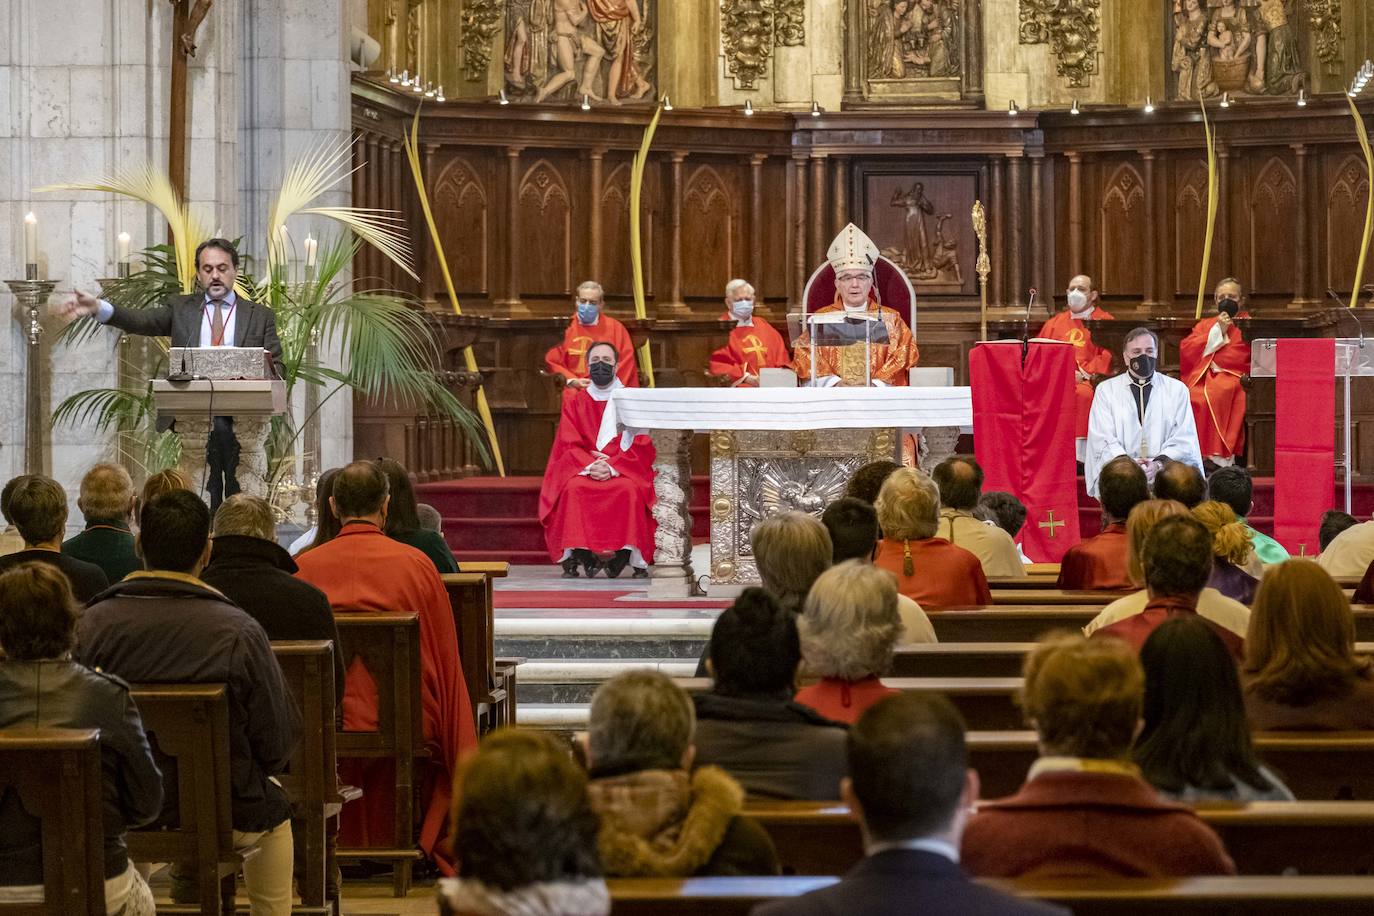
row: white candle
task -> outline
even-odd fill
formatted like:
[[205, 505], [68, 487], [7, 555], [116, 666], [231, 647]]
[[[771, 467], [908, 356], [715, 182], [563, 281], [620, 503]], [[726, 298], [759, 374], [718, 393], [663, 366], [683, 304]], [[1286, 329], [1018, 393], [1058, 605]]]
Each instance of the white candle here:
[[29, 212], [24, 218], [25, 265], [38, 264], [37, 217], [33, 212]]
[[312, 268], [316, 266], [317, 254], [317, 242], [312, 236], [308, 235], [304, 241], [305, 257], [305, 264], [307, 268]]
[[117, 237], [117, 263], [121, 264], [128, 263], [130, 259], [130, 248], [131, 238], [128, 232], [121, 232]]

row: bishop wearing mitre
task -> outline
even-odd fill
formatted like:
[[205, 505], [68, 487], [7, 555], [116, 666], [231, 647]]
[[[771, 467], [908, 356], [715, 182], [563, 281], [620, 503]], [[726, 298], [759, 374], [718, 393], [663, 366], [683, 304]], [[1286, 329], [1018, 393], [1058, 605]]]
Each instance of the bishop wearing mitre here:
[[[824, 325], [815, 354], [815, 386], [828, 387], [836, 385], [863, 386], [867, 380], [876, 386], [908, 385], [908, 369], [917, 365], [919, 353], [911, 330], [895, 310], [881, 305], [874, 283], [874, 271], [879, 255], [877, 247], [858, 227], [850, 223], [836, 236], [826, 255], [835, 275], [836, 294], [833, 303], [815, 313], [821, 315], [842, 312], [857, 319], [872, 316], [878, 318], [865, 329], [863, 321], [846, 322], [840, 325]], [[793, 366], [800, 381], [810, 380], [812, 367], [812, 347], [811, 332], [809, 327], [796, 341]], [[831, 345], [831, 334], [842, 339]], [[865, 365], [866, 337], [868, 358]]]

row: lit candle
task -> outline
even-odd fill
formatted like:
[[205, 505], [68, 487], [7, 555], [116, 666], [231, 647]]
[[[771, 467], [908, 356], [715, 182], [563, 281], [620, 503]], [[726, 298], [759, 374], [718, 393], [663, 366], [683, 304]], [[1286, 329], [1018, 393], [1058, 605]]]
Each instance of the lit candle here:
[[33, 212], [28, 212], [24, 218], [25, 265], [34, 265], [38, 264], [37, 217]]
[[128, 232], [121, 232], [117, 237], [117, 263], [122, 264], [128, 263], [130, 259], [130, 248], [131, 238]]
[[307, 268], [312, 268], [316, 266], [317, 254], [317, 241], [312, 236], [308, 235], [304, 241], [305, 257], [305, 264]]

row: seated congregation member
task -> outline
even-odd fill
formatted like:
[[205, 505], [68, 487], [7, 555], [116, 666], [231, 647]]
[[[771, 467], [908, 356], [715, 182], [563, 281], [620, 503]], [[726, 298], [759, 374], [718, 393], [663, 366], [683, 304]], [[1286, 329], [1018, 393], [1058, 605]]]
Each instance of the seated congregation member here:
[[0, 533], [0, 556], [4, 556], [24, 549], [24, 541], [9, 515], [9, 502], [13, 491], [27, 475], [22, 475], [9, 479], [0, 491], [0, 517], [3, 517], [4, 529]]
[[442, 535], [442, 515], [434, 506], [424, 503], [417, 503], [417, 516], [421, 528]]
[[587, 798], [587, 776], [549, 733], [508, 727], [485, 737], [476, 752], [459, 764], [455, 780], [451, 846], [459, 865], [459, 876], [439, 879], [437, 888], [440, 915], [447, 916], [609, 916], [610, 899], [597, 854], [598, 819]]
[[566, 330], [563, 342], [546, 352], [545, 361], [547, 372], [564, 377], [569, 389], [586, 389], [595, 382], [590, 373], [591, 349], [597, 342], [607, 342], [617, 354], [616, 362], [612, 363], [613, 373], [625, 387], [639, 386], [637, 367], [631, 337], [622, 323], [604, 312], [604, 290], [598, 282], [588, 280], [579, 284], [574, 300], [574, 313]]
[[713, 684], [710, 692], [693, 695], [697, 720], [696, 741], [698, 764], [719, 766], [743, 785], [748, 795], [788, 799], [833, 800], [838, 797], [840, 779], [845, 775], [844, 753], [845, 727], [792, 700], [801, 655], [795, 614], [785, 609], [764, 589], [748, 588], [718, 618], [712, 630], [708, 648]]
[[1250, 474], [1245, 468], [1238, 466], [1226, 466], [1215, 469], [1207, 479], [1208, 499], [1220, 501], [1228, 505], [1245, 526], [1255, 555], [1261, 564], [1279, 563], [1290, 558], [1287, 550], [1275, 540], [1249, 526], [1246, 517], [1254, 509], [1253, 496], [1253, 482]]
[[1179, 502], [1191, 510], [1206, 498], [1207, 488], [1206, 481], [1199, 469], [1188, 463], [1170, 460], [1165, 462], [1156, 475], [1152, 484], [1152, 493], [1155, 499], [1171, 499]]
[[1374, 729], [1374, 663], [1355, 652], [1355, 625], [1350, 605], [1339, 585], [1314, 562], [1294, 558], [1270, 570], [1260, 584], [1253, 607], [1241, 674], [1248, 717], [1253, 728], [1262, 731], [1316, 730], [1363, 731]]
[[940, 499], [936, 484], [928, 477], [914, 469], [902, 468], [893, 472], [883, 484], [875, 506], [883, 534], [875, 558], [875, 565], [896, 575], [899, 591], [929, 612], [954, 607], [982, 606], [991, 603], [991, 593], [981, 565], [974, 554], [937, 536], [940, 523]]
[[[70, 660], [79, 610], [65, 576], [48, 564], [29, 562], [0, 575], [0, 729], [66, 728], [99, 729], [103, 776], [104, 880], [106, 911], [113, 916], [145, 916], [154, 912], [154, 899], [147, 883], [128, 859], [124, 833], [152, 822], [161, 811], [164, 786], [127, 683], [112, 675], [94, 671]], [[40, 822], [25, 812], [18, 798], [11, 793], [0, 799], [0, 900], [11, 903], [41, 901], [44, 863]]]
[[[1156, 524], [1166, 518], [1187, 516], [1188, 512], [1180, 503], [1170, 500], [1147, 500], [1132, 509], [1127, 522], [1128, 552], [1128, 565], [1132, 581], [1139, 585], [1145, 585], [1143, 567], [1146, 540]], [[1226, 629], [1239, 639], [1244, 639], [1249, 622], [1250, 612], [1248, 607], [1223, 595], [1212, 587], [1205, 587], [1197, 599], [1197, 614]], [[1091, 635], [1099, 629], [1141, 613], [1150, 601], [1149, 589], [1142, 589], [1111, 602], [1083, 628], [1084, 635]]]
[[[1097, 628], [1092, 638], [1110, 637], [1122, 640], [1138, 650], [1152, 631], [1166, 620], [1179, 616], [1197, 616], [1197, 601], [1212, 572], [1211, 537], [1204, 526], [1189, 515], [1168, 517], [1157, 523], [1147, 537], [1144, 548], [1143, 567], [1148, 600], [1143, 610], [1122, 620]], [[1224, 627], [1209, 620], [1207, 625], [1212, 626], [1237, 661], [1243, 656], [1244, 638]]]
[[1019, 578], [1027, 575], [1015, 543], [1009, 535], [999, 527], [988, 525], [974, 514], [982, 491], [983, 471], [976, 461], [969, 457], [955, 456], [942, 461], [934, 470], [931, 476], [938, 489], [941, 506], [938, 535], [953, 544], [971, 552], [978, 558], [986, 577]]
[[1228, 597], [1247, 605], [1251, 603], [1260, 580], [1247, 570], [1253, 566], [1264, 567], [1256, 563], [1249, 536], [1248, 527], [1238, 520], [1230, 506], [1215, 500], [1206, 500], [1192, 509], [1192, 516], [1205, 526], [1212, 538], [1213, 570], [1208, 585]]
[[[146, 567], [111, 587], [86, 609], [78, 627], [76, 660], [137, 684], [202, 683], [226, 685], [229, 711], [230, 791], [234, 847], [245, 854], [243, 873], [253, 916], [285, 916], [291, 908], [293, 848], [289, 801], [275, 778], [285, 770], [302, 729], [299, 715], [261, 625], [198, 577], [210, 555], [210, 513], [202, 499], [187, 490], [173, 490], [154, 497], [140, 509], [139, 547]], [[174, 900], [194, 895], [195, 876], [185, 866], [172, 866]]]
[[[342, 529], [331, 541], [297, 556], [298, 577], [324, 592], [335, 612], [417, 613], [420, 629], [422, 722], [429, 755], [426, 772], [417, 772], [417, 784], [424, 787], [419, 845], [447, 874], [452, 871], [439, 846], [449, 805], [453, 765], [462, 752], [477, 744], [473, 712], [460, 662], [454, 617], [440, 576], [426, 554], [383, 534], [389, 503], [388, 479], [375, 462], [354, 461], [334, 477], [330, 506]], [[394, 843], [394, 762], [389, 759], [341, 761], [340, 777], [364, 790], [364, 799], [345, 805], [340, 818], [340, 846], [355, 847]], [[342, 725], [345, 731], [376, 731], [378, 708], [377, 687], [361, 658], [356, 657], [346, 667]]]
[[695, 716], [688, 694], [659, 671], [630, 671], [612, 678], [598, 688], [591, 702], [586, 747], [590, 778], [588, 796], [601, 824], [596, 843], [606, 875], [614, 877], [661, 877], [774, 875], [781, 869], [770, 837], [756, 821], [741, 814], [745, 794], [742, 786], [716, 765], [693, 769]]
[[336, 696], [341, 699], [344, 691], [344, 664], [337, 629], [328, 597], [317, 588], [295, 577], [299, 565], [275, 540], [275, 519], [272, 507], [261, 497], [240, 493], [224, 499], [214, 516], [211, 556], [199, 578], [223, 594], [260, 624], [270, 640], [320, 640], [332, 643]]
[[340, 468], [331, 468], [324, 471], [317, 480], [314, 510], [317, 524], [294, 541], [288, 549], [292, 556], [296, 557], [331, 540], [339, 534], [341, 527], [338, 519], [331, 509], [330, 502], [333, 492], [334, 479], [339, 472]]
[[710, 375], [724, 377], [736, 386], [758, 386], [761, 368], [786, 367], [790, 365], [791, 355], [781, 335], [765, 320], [754, 316], [755, 289], [747, 280], [733, 278], [725, 287], [725, 304], [727, 312], [723, 319], [736, 321], [736, 325], [731, 331], [726, 346], [713, 352], [709, 361]]
[[1339, 510], [1333, 510], [1325, 511], [1320, 519], [1319, 530], [1319, 545], [1320, 551], [1324, 552], [1334, 539], [1345, 530], [1359, 523], [1354, 516]]
[[53, 566], [66, 575], [78, 602], [85, 603], [106, 589], [110, 583], [104, 571], [97, 565], [63, 554], [60, 550], [68, 512], [67, 497], [61, 485], [51, 478], [41, 475], [25, 475], [11, 493], [9, 509], [10, 516], [23, 540], [23, 550], [0, 557], [0, 573], [22, 563], [36, 561]]
[[1165, 621], [1146, 639], [1139, 656], [1145, 675], [1143, 727], [1135, 745], [1134, 758], [1144, 778], [1165, 797], [1188, 804], [1208, 802], [1290, 801], [1294, 795], [1256, 758], [1236, 667], [1225, 645], [1208, 624], [1198, 617], [1180, 617]]
[[1364, 576], [1374, 559], [1374, 520], [1352, 524], [1340, 532], [1323, 547], [1316, 562], [1332, 577], [1340, 578]]
[[882, 684], [878, 678], [889, 670], [902, 625], [897, 608], [898, 591], [891, 575], [859, 560], [849, 560], [826, 571], [813, 584], [798, 625], [805, 674], [821, 680], [798, 691], [794, 699], [830, 719], [852, 724], [867, 708], [897, 691]]
[[859, 499], [871, 505], [876, 503], [878, 495], [883, 484], [893, 471], [902, 466], [885, 458], [861, 465], [852, 475], [846, 485], [845, 496]]
[[985, 491], [979, 498], [975, 514], [980, 513], [1012, 538], [1017, 549], [1019, 558], [1022, 563], [1028, 565], [1033, 563], [1025, 554], [1020, 542], [1015, 540], [1023, 529], [1027, 515], [1027, 509], [1023, 502], [1011, 493], [1003, 491]]
[[195, 493], [194, 485], [188, 476], [178, 468], [173, 467], [165, 469], [150, 475], [146, 478], [135, 507], [134, 514], [136, 518], [141, 517], [142, 507], [146, 505], [155, 497], [164, 493], [176, 490], [186, 491]]
[[1129, 572], [1126, 524], [1132, 508], [1150, 498], [1145, 474], [1138, 464], [1128, 456], [1120, 455], [1108, 462], [1099, 476], [1099, 499], [1102, 510], [1102, 528], [1099, 534], [1085, 539], [1068, 549], [1062, 559], [1057, 585], [1061, 589], [1106, 590], [1131, 589], [1134, 585]]
[[388, 478], [390, 498], [386, 520], [385, 533], [391, 538], [421, 551], [432, 561], [440, 574], [458, 573], [458, 565], [443, 535], [421, 525], [415, 493], [407, 471], [400, 463], [388, 458], [381, 458], [376, 462]]
[[116, 464], [102, 463], [92, 467], [82, 478], [78, 505], [85, 519], [85, 529], [79, 534], [66, 540], [61, 547], [63, 555], [99, 566], [111, 583], [120, 581], [130, 572], [144, 568], [135, 550], [135, 539], [129, 527], [135, 500], [135, 493], [132, 479], [124, 468]]
[[563, 394], [561, 418], [540, 491], [539, 514], [551, 560], [562, 565], [564, 578], [577, 578], [579, 565], [589, 579], [604, 568], [608, 577], [615, 578], [629, 565], [635, 578], [647, 577], [654, 550], [655, 523], [652, 516], [655, 450], [648, 436], [625, 432], [598, 449], [597, 440], [605, 405], [612, 392], [625, 385], [616, 376], [617, 346], [597, 341], [586, 351], [591, 385], [580, 390], [570, 386]]
[[838, 884], [791, 899], [774, 902], [755, 908], [753, 916], [837, 916], [843, 914], [882, 916], [1066, 916], [1068, 910], [1035, 901], [1019, 899], [968, 879], [960, 867], [961, 836], [979, 793], [978, 774], [969, 768], [963, 721], [949, 700], [934, 693], [904, 693], [882, 700], [863, 715], [849, 732], [847, 755], [850, 776], [842, 782], [842, 798], [862, 827], [866, 858], [846, 874]]
[[1144, 675], [1134, 649], [1116, 639], [1088, 640], [1076, 634], [1059, 633], [1047, 637], [1026, 657], [1022, 706], [1039, 739], [1040, 755], [1019, 792], [1009, 797], [984, 803], [965, 828], [962, 850], [964, 864], [973, 875], [1004, 878], [1139, 877], [1156, 878], [1235, 874], [1235, 867], [1216, 834], [1188, 807], [1160, 799], [1129, 759], [1142, 711]]
[[[832, 561], [835, 566], [851, 559], [871, 565], [880, 535], [876, 511], [872, 505], [856, 498], [845, 496], [830, 504], [822, 514], [821, 520], [830, 536], [832, 547]], [[905, 595], [897, 593], [897, 606], [903, 629], [898, 643], [933, 643], [938, 641], [932, 624], [920, 605]]]

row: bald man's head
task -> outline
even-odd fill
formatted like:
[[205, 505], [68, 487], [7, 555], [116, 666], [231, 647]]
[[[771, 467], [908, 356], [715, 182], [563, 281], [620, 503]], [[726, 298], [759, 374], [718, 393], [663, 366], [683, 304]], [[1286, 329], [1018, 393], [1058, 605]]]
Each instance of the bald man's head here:
[[965, 457], [952, 457], [940, 463], [931, 475], [939, 491], [941, 505], [960, 511], [970, 511], [975, 508], [980, 497], [984, 477], [982, 469], [974, 459]]
[[1156, 474], [1154, 481], [1154, 498], [1159, 499], [1169, 499], [1178, 501], [1190, 510], [1206, 499], [1207, 485], [1201, 471], [1192, 465], [1176, 461], [1169, 461]]

